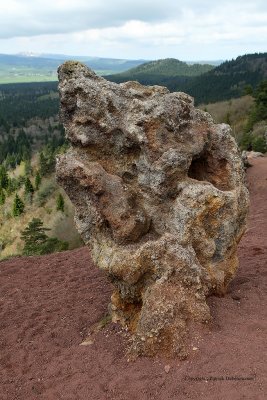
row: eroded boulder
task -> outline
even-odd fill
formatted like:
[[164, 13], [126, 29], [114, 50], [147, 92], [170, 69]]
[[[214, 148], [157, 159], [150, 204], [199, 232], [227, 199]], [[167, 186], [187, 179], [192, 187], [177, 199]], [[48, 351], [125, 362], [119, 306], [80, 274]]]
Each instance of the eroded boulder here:
[[119, 84], [108, 82], [80, 63], [67, 62], [59, 68], [59, 86], [61, 106], [61, 115], [71, 147], [66, 154], [60, 156], [57, 163], [57, 178], [71, 199], [76, 209], [76, 225], [85, 242], [90, 247], [95, 263], [108, 274], [115, 288], [111, 301], [112, 318], [127, 327], [132, 333], [131, 353], [136, 355], [161, 353], [183, 357], [186, 353], [186, 339], [190, 333], [187, 327], [210, 320], [210, 312], [205, 298], [212, 293], [223, 295], [239, 264], [236, 253], [237, 245], [245, 229], [248, 206], [248, 192], [244, 183], [244, 174], [241, 157], [227, 124], [216, 125], [209, 114], [195, 108], [191, 97], [183, 93], [170, 93], [166, 88], [158, 86], [145, 87], [135, 81]]

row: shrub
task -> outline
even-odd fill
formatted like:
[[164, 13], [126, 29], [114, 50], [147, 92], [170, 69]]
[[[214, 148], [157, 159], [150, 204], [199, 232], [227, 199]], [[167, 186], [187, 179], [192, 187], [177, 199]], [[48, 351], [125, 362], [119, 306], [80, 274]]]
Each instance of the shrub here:
[[46, 203], [47, 199], [55, 190], [55, 185], [53, 182], [49, 181], [48, 181], [41, 187], [37, 193], [36, 202], [38, 206], [42, 206]]
[[255, 151], [265, 153], [267, 151], [267, 147], [265, 138], [261, 136], [257, 136], [252, 139], [252, 149]]
[[64, 199], [61, 193], [59, 193], [59, 194], [56, 201], [56, 207], [57, 211], [61, 211], [64, 212], [65, 204]]
[[58, 252], [67, 250], [69, 246], [68, 243], [69, 242], [62, 241], [56, 238], [48, 238], [43, 244], [41, 249], [41, 253], [39, 254], [49, 254], [54, 252]]
[[250, 132], [245, 132], [240, 139], [239, 144], [241, 150], [251, 150], [252, 146], [252, 138], [253, 140], [252, 133]]

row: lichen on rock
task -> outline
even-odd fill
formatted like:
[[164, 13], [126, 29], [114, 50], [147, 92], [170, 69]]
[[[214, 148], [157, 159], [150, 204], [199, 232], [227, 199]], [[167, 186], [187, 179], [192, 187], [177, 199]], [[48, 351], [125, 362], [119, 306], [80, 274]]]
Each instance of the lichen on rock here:
[[131, 353], [135, 355], [150, 355], [159, 354], [185, 356], [188, 327], [210, 320], [210, 312], [205, 298], [211, 294], [224, 294], [228, 284], [234, 276], [238, 265], [236, 251], [238, 243], [245, 229], [248, 207], [248, 192], [244, 183], [244, 174], [241, 157], [228, 125], [216, 125], [209, 114], [195, 108], [191, 97], [183, 93], [170, 93], [166, 88], [158, 86], [143, 86], [136, 82], [117, 84], [106, 81], [81, 63], [64, 63], [59, 69], [59, 86], [61, 106], [61, 115], [71, 147], [66, 154], [60, 156], [57, 163], [57, 178], [71, 199], [76, 209], [76, 225], [85, 242], [90, 248], [95, 263], [107, 273], [115, 288], [111, 301], [112, 318], [128, 328], [132, 335]]

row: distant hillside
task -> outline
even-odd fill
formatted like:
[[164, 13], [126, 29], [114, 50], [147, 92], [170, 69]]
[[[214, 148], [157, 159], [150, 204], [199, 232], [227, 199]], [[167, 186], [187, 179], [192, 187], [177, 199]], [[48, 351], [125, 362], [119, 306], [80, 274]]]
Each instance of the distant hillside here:
[[267, 53], [256, 53], [237, 57], [235, 60], [227, 61], [207, 73], [197, 77], [180, 82], [169, 82], [169, 88], [172, 90], [181, 90], [186, 92], [195, 97], [197, 102], [206, 102], [204, 103], [226, 100], [241, 97], [247, 85], [251, 85], [254, 90], [260, 81], [267, 78]]
[[196, 64], [190, 65], [185, 62], [172, 58], [167, 58], [154, 61], [147, 62], [129, 70], [119, 74], [115, 74], [111, 76], [107, 76], [105, 77], [115, 82], [123, 82], [129, 80], [138, 80], [140, 83], [153, 85], [154, 84], [166, 84], [170, 78], [174, 79], [182, 77], [191, 77], [200, 75], [213, 69], [214, 66], [206, 64]]
[[57, 70], [58, 66], [68, 59], [72, 59], [81, 61], [94, 70], [100, 75], [107, 74], [119, 73], [137, 66], [143, 63], [145, 60], [131, 60], [93, 57], [81, 57], [58, 55], [59, 58], [52, 57], [52, 55], [47, 55], [47, 57], [42, 56], [22, 55], [12, 55], [0, 54], [0, 83], [32, 82], [55, 81], [57, 80]]
[[[239, 97], [243, 95], [245, 87], [250, 85], [255, 89], [259, 82], [267, 77], [267, 53], [256, 53], [237, 57], [235, 60], [227, 61], [214, 68], [208, 65], [204, 65], [197, 64], [189, 66], [185, 63], [173, 59], [159, 60], [156, 64], [152, 62], [141, 65], [137, 68], [127, 71], [122, 74], [118, 74], [106, 77], [111, 81], [122, 82], [129, 80], [136, 80], [143, 84], [149, 85], [154, 84], [162, 85], [167, 87], [172, 91], [183, 91], [193, 96], [197, 104], [221, 101]], [[174, 74], [175, 64], [180, 73]]]
[[27, 120], [34, 118], [48, 118], [57, 114], [58, 113], [59, 103], [57, 88], [57, 82], [38, 82], [34, 83], [24, 83], [4, 84], [0, 84], [0, 137], [1, 135], [1, 125], [5, 126], [7, 132], [11, 126], [15, 127], [24, 126]]
[[254, 101], [253, 96], [247, 95], [239, 98], [203, 105], [199, 105], [199, 109], [200, 108], [212, 115], [213, 118], [216, 123], [226, 123], [230, 125], [232, 129], [232, 133], [238, 143], [240, 143], [247, 126], [248, 120], [253, 108]]
[[[48, 236], [68, 243], [69, 248], [80, 246], [81, 242], [73, 223], [73, 207], [65, 194], [56, 183], [54, 170], [56, 155], [65, 151], [68, 145], [64, 137], [64, 129], [58, 118], [58, 95], [56, 82], [42, 83], [0, 85], [0, 259], [22, 253], [24, 244], [20, 237], [22, 232], [34, 217], [44, 222], [44, 226], [50, 229]], [[19, 214], [14, 214], [14, 205], [17, 198], [17, 194], [23, 205], [23, 211]], [[59, 195], [63, 196], [64, 208], [58, 209]]]

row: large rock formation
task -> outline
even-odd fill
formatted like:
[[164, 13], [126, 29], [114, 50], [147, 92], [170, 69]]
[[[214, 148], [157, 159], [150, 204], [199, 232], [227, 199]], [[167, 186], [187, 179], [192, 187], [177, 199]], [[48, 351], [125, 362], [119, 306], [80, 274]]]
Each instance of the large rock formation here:
[[59, 68], [61, 115], [71, 147], [69, 151], [60, 157], [57, 164], [57, 176], [76, 208], [76, 225], [85, 242], [90, 247], [95, 263], [107, 273], [115, 287], [111, 302], [112, 318], [127, 327], [133, 335], [131, 350], [133, 354], [152, 355], [156, 353], [185, 355], [185, 343], [189, 328], [195, 323], [208, 321], [211, 315], [205, 299], [210, 293], [223, 294], [236, 271], [238, 264], [236, 248], [245, 228], [248, 206], [248, 194], [245, 184], [241, 158], [228, 125], [215, 125], [208, 114], [193, 107], [193, 98], [183, 93], [170, 93], [166, 88], [157, 86], [145, 87], [136, 82], [129, 82], [118, 85], [105, 80], [80, 63], [67, 62]]

